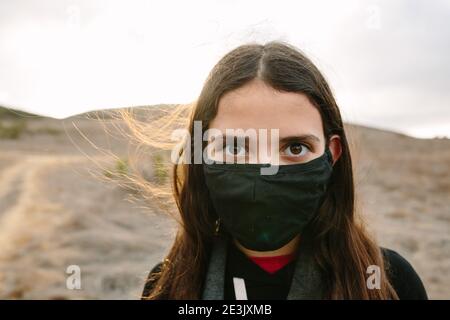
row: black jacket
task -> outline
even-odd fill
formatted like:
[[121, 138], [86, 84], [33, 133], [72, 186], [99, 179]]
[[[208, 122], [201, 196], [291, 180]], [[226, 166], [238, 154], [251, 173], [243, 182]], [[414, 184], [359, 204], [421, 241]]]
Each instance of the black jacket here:
[[[273, 275], [268, 275], [254, 263], [245, 257], [243, 253], [235, 249], [231, 253], [232, 259], [227, 259], [227, 270], [231, 269], [228, 263], [238, 264], [239, 268], [250, 274], [254, 277], [266, 277], [267, 281], [263, 284], [259, 283], [249, 283], [248, 293], [249, 299], [285, 299], [290, 285], [289, 281], [293, 270], [293, 262], [287, 265]], [[387, 273], [391, 283], [401, 300], [424, 300], [428, 299], [426, 291], [420, 278], [408, 261], [395, 251], [386, 248], [382, 248], [386, 266], [388, 266]], [[161, 270], [162, 263], [158, 263], [150, 272], [142, 294], [143, 299], [147, 296], [152, 289], [154, 281], [150, 281], [150, 277]], [[225, 300], [234, 300], [234, 291], [231, 278], [227, 273], [225, 280]]]

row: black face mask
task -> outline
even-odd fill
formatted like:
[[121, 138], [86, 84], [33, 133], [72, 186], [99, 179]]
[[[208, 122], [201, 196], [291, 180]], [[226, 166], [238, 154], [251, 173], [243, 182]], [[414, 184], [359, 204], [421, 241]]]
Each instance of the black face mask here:
[[327, 147], [323, 155], [306, 163], [287, 165], [279, 165], [277, 173], [273, 175], [262, 175], [260, 169], [269, 166], [268, 164], [253, 164], [221, 163], [203, 164], [205, 179], [213, 206], [221, 221], [228, 232], [246, 248], [257, 251], [269, 251], [281, 248], [302, 232], [305, 226], [316, 214], [323, 201], [332, 171], [332, 155]]

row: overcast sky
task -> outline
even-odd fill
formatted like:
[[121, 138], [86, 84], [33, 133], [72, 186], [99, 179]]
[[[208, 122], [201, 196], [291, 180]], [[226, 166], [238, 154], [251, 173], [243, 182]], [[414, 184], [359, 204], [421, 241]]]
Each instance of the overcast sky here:
[[420, 137], [450, 136], [450, 1], [393, 0], [379, 1], [229, 1], [195, 1], [27, 0], [0, 0], [0, 104], [36, 113], [60, 118], [95, 109], [166, 103], [186, 103], [195, 100], [209, 71], [223, 54], [241, 44], [252, 41], [285, 40], [300, 48], [310, 56], [329, 80], [339, 102], [344, 119], [348, 121], [397, 131]]

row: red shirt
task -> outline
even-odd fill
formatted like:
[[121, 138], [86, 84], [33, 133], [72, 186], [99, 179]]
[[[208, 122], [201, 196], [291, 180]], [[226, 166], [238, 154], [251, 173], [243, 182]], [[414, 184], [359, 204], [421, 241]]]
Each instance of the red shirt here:
[[270, 274], [273, 274], [284, 267], [286, 265], [295, 258], [295, 254], [293, 252], [292, 254], [275, 256], [265, 257], [249, 257], [249, 259], [255, 263], [264, 270]]

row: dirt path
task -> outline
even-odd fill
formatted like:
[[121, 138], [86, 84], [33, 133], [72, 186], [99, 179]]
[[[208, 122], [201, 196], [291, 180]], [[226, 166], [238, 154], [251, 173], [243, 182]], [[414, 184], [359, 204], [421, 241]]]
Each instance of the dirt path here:
[[[108, 185], [92, 177], [89, 170], [95, 170], [95, 166], [83, 156], [45, 155], [28, 156], [17, 154], [17, 161], [0, 171], [0, 248], [0, 298], [69, 298], [92, 298], [133, 299], [138, 298], [148, 269], [161, 259], [171, 239], [172, 225], [164, 216], [152, 215], [137, 208], [137, 204], [132, 204], [126, 201], [126, 194], [120, 187]], [[76, 265], [80, 267], [82, 276], [82, 290], [69, 290], [66, 286], [66, 270], [69, 265]]]

